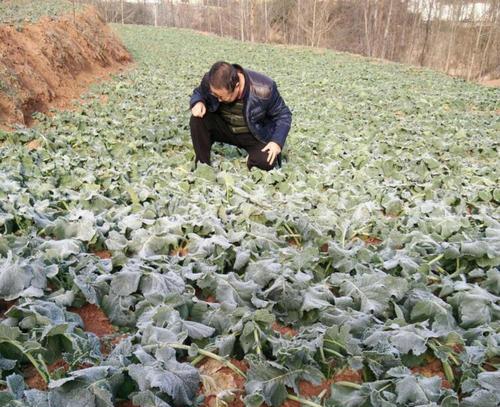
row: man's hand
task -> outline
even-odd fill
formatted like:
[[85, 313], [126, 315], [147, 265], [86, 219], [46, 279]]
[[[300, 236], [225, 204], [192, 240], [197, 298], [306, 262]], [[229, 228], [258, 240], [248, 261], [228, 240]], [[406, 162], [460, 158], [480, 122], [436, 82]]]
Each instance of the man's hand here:
[[200, 101], [201, 102], [196, 103], [191, 110], [193, 116], [201, 118], [205, 115], [206, 111], [206, 108], [204, 103]]
[[281, 151], [281, 147], [276, 143], [274, 142], [270, 142], [260, 151], [264, 152], [266, 151], [268, 152], [267, 163], [272, 164], [278, 155]]

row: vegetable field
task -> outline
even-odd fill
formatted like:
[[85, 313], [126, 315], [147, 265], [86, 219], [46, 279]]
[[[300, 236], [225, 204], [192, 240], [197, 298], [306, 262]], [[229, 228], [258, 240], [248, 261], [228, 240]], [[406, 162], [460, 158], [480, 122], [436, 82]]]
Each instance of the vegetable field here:
[[28, 0], [3, 0], [0, 6], [0, 23], [5, 24], [16, 24], [18, 29], [22, 29], [22, 25], [25, 23], [32, 23], [37, 21], [42, 17], [47, 16], [51, 18], [56, 18], [59, 16], [73, 12], [73, 5], [76, 12], [77, 11], [81, 10], [81, 6], [75, 3], [74, 6], [71, 1], [61, 0], [36, 1]]
[[[0, 406], [114, 406], [129, 400], [136, 406], [282, 406], [433, 406], [496, 407], [500, 402], [500, 324], [500, 191], [499, 178], [500, 90], [482, 87], [433, 72], [320, 50], [241, 43], [186, 31], [130, 26], [114, 27], [136, 60], [136, 68], [92, 89], [75, 110], [38, 117], [39, 126], [0, 135], [0, 375]], [[268, 172], [246, 169], [244, 153], [231, 146], [214, 145], [211, 166], [195, 166], [189, 131], [188, 97], [212, 63], [220, 58], [271, 75], [294, 115], [282, 168]], [[99, 336], [86, 330], [77, 310], [86, 304], [98, 305], [117, 329], [115, 335]], [[47, 384], [36, 390], [25, 382], [27, 368], [35, 369]], [[64, 368], [50, 369], [55, 362]]]

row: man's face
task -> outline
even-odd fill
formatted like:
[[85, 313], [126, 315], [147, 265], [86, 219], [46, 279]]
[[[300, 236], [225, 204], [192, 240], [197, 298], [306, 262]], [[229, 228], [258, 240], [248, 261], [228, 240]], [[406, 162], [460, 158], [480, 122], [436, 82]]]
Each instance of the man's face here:
[[212, 94], [213, 95], [217, 98], [219, 102], [224, 103], [231, 103], [235, 101], [236, 100], [239, 93], [239, 81], [232, 92], [226, 89], [218, 89], [210, 87], [210, 90]]

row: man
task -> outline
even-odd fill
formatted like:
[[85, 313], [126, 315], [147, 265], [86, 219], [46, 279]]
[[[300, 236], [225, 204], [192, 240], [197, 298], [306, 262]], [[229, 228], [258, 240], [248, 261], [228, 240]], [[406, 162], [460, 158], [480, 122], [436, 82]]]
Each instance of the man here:
[[217, 141], [243, 148], [248, 152], [247, 165], [250, 170], [253, 166], [266, 170], [271, 170], [280, 159], [280, 154], [282, 150], [291, 125], [291, 113], [279, 93], [275, 82], [263, 74], [246, 69], [236, 64], [219, 61], [212, 66], [209, 72], [205, 74], [199, 87], [194, 90], [190, 100], [190, 106], [192, 114], [190, 121], [191, 136], [196, 157], [196, 162], [210, 164], [210, 154], [212, 144]]

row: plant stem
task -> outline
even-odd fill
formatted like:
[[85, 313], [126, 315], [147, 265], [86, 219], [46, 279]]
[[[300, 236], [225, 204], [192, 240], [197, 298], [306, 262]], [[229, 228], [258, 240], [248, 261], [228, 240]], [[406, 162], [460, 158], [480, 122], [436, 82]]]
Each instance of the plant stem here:
[[258, 355], [260, 355], [262, 354], [262, 350], [261, 349], [259, 335], [257, 329], [254, 329], [254, 337], [256, 344], [256, 351]]
[[299, 246], [300, 246], [300, 243], [296, 237], [301, 235], [294, 234], [292, 229], [288, 226], [289, 225], [285, 223], [283, 224], [285, 228], [289, 232], [291, 237], [293, 237], [293, 241], [294, 240], [296, 245]]
[[445, 256], [443, 255], [445, 254], [441, 254], [439, 255], [430, 261], [429, 260], [428, 265], [431, 265], [438, 261]]
[[[204, 356], [209, 357], [222, 363], [232, 370], [236, 373], [244, 378], [246, 378], [245, 372], [243, 372], [236, 366], [229, 361], [222, 357], [214, 353], [207, 351], [203, 349], [197, 349], [199, 354]], [[190, 350], [190, 346], [176, 343], [168, 343], [164, 345], [166, 345], [176, 349]]]
[[334, 340], [330, 339], [324, 339], [324, 342], [330, 343], [338, 346], [344, 349], [346, 349], [345, 346], [338, 342]]
[[42, 368], [39, 363], [29, 352], [25, 350], [23, 346], [19, 344], [15, 341], [9, 341], [7, 342], [11, 344], [15, 347], [23, 354], [27, 357], [32, 364], [46, 383], [48, 383], [50, 379], [50, 377], [47, 371], [43, 369]]
[[446, 378], [450, 383], [453, 386], [455, 382], [455, 379], [453, 371], [451, 368], [450, 364], [446, 361], [442, 361], [443, 368], [445, 375]]
[[320, 346], [319, 350], [322, 362], [322, 363], [326, 364], [327, 363], [326, 360], [323, 348], [321, 347]]
[[329, 268], [331, 267], [333, 261], [334, 260], [330, 259], [325, 268], [325, 274], [327, 273]]
[[300, 398], [296, 396], [288, 394], [287, 398], [289, 399], [300, 403], [311, 407], [322, 407], [321, 405], [305, 399]]
[[445, 271], [442, 267], [438, 266], [436, 268], [439, 272], [443, 274], [447, 274], [446, 269]]
[[205, 356], [200, 354], [201, 355], [199, 355], [191, 361], [191, 365], [194, 366], [195, 366], [199, 363], [204, 359], [205, 359]]
[[337, 381], [339, 382], [335, 382], [334, 384], [342, 386], [351, 388], [356, 389], [358, 390], [362, 388], [362, 386], [360, 384], [346, 381]]
[[340, 353], [333, 350], [327, 348], [323, 348], [326, 352], [331, 354], [340, 358], [345, 358], [345, 356], [341, 354]]

